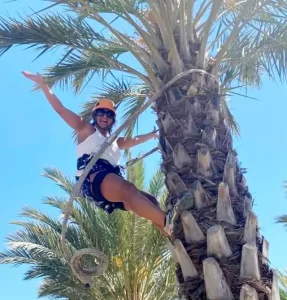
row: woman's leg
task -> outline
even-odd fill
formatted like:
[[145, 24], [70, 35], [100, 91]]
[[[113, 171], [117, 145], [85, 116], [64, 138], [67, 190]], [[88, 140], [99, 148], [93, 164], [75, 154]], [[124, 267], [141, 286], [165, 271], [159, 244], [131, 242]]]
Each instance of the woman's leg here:
[[112, 173], [108, 173], [104, 178], [100, 186], [100, 191], [104, 198], [111, 202], [123, 202], [125, 206], [128, 210], [132, 211], [138, 215], [150, 221], [163, 230], [164, 226], [165, 213], [161, 209], [146, 198], [143, 193], [138, 190], [133, 184], [129, 182], [117, 175]]
[[159, 203], [156, 198], [152, 195], [144, 191], [140, 190], [139, 191], [142, 195], [143, 193], [143, 197], [144, 196], [151, 202], [158, 207], [160, 207], [159, 204]]
[[[162, 228], [162, 226], [152, 222], [153, 226], [158, 230], [165, 236], [168, 237], [170, 237], [168, 233]], [[125, 203], [124, 206], [126, 210], [131, 211], [132, 211], [130, 207], [129, 207], [127, 203]], [[158, 202], [156, 201], [157, 204], [154, 205], [158, 206]], [[157, 198], [155, 198], [152, 196], [155, 200]], [[140, 191], [141, 193], [143, 192], [141, 191]], [[148, 195], [150, 195], [149, 193]]]

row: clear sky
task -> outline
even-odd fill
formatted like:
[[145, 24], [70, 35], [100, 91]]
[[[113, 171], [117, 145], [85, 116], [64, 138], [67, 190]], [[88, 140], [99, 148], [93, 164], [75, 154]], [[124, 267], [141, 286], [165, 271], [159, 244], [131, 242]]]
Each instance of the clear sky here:
[[[48, 65], [57, 60], [57, 53], [53, 52], [36, 61], [32, 62], [36, 55], [35, 51], [16, 47], [0, 58], [0, 99], [2, 106], [0, 110], [0, 139], [1, 143], [0, 156], [2, 173], [0, 184], [1, 188], [0, 201], [2, 205], [0, 212], [0, 250], [5, 248], [5, 236], [14, 232], [16, 228], [8, 222], [17, 219], [21, 208], [26, 205], [43, 210], [56, 216], [54, 211], [42, 204], [42, 197], [50, 195], [64, 195], [53, 183], [41, 176], [43, 168], [49, 166], [57, 167], [68, 176], [74, 176], [75, 168], [75, 148], [71, 136], [72, 131], [65, 124], [50, 108], [44, 97], [38, 92], [31, 92], [32, 83], [23, 77], [20, 72], [25, 69], [34, 72], [40, 72]], [[259, 218], [261, 233], [270, 241], [270, 259], [273, 266], [280, 269], [287, 268], [287, 234], [280, 224], [274, 224], [274, 218], [280, 214], [287, 213], [287, 201], [284, 196], [282, 185], [283, 180], [287, 178], [287, 161], [286, 157], [287, 145], [287, 137], [285, 129], [287, 125], [286, 113], [287, 109], [287, 85], [271, 83], [266, 79], [261, 90], [249, 90], [249, 96], [255, 97], [259, 100], [252, 100], [236, 96], [231, 99], [230, 105], [235, 116], [241, 127], [241, 137], [235, 140], [235, 147], [239, 154], [239, 159], [248, 170], [246, 177], [251, 192], [255, 200], [255, 211]], [[15, 300], [19, 299], [36, 300], [39, 280], [22, 281], [26, 267], [16, 268], [0, 265], [0, 277], [1, 299]], [[76, 112], [80, 110], [80, 105], [88, 99], [100, 82], [95, 79], [86, 90], [79, 96], [75, 97], [70, 90], [61, 91], [56, 89], [56, 93], [63, 103]], [[1, 0], [0, 16], [8, 15], [16, 17], [16, 12], [29, 12], [28, 6], [32, 6], [36, 10], [43, 6], [43, 1], [20, 1], [2, 4], [5, 0]], [[140, 118], [139, 134], [152, 130], [155, 118], [153, 114], [147, 112]], [[145, 162], [148, 173], [152, 174], [159, 166], [161, 157], [157, 154], [148, 158]], [[157, 145], [153, 140], [142, 146], [135, 148], [134, 155], [139, 151], [146, 151]]]

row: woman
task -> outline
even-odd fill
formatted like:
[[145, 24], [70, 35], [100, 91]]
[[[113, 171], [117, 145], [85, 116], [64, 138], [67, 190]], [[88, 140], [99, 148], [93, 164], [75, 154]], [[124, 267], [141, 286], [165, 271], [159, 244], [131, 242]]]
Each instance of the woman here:
[[[139, 190], [131, 183], [127, 181], [122, 177], [119, 165], [121, 155], [120, 150], [129, 148], [159, 136], [154, 132], [130, 138], [118, 137], [105, 151], [100, 158], [95, 164], [83, 183], [82, 192], [86, 196], [92, 198], [94, 203], [108, 213], [112, 212], [116, 209], [126, 210], [131, 211], [140, 216], [152, 222], [154, 226], [164, 233], [170, 234], [169, 229], [165, 225], [165, 212], [159, 208], [157, 200], [152, 196], [144, 192]], [[97, 149], [105, 140], [109, 136], [116, 119], [116, 110], [113, 102], [108, 99], [100, 99], [94, 106], [92, 110], [93, 123], [88, 123], [79, 116], [65, 107], [53, 93], [47, 84], [44, 83], [43, 77], [39, 74], [32, 74], [28, 72], [23, 72], [23, 75], [37, 84], [43, 92], [52, 107], [70, 127], [76, 131], [78, 144], [77, 147], [77, 154], [78, 158], [77, 165], [77, 180], [90, 160], [92, 152], [95, 152]]]

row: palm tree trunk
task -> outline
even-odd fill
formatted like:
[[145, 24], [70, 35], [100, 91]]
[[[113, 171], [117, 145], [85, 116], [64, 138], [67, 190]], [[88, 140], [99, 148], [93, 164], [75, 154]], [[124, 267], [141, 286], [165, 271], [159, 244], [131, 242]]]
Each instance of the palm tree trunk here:
[[[174, 240], [170, 248], [177, 265], [176, 273], [179, 285], [179, 296], [184, 299], [280, 299], [276, 274], [269, 268], [267, 260], [268, 252], [268, 242], [259, 235], [256, 215], [252, 211], [252, 197], [248, 190], [244, 176], [245, 170], [241, 168], [237, 160], [237, 155], [232, 146], [232, 134], [225, 124], [224, 115], [221, 108], [219, 88], [211, 78], [205, 75], [192, 74], [189, 79], [184, 79], [175, 86], [166, 91], [165, 95], [157, 101], [155, 107], [158, 117], [158, 124], [160, 131], [160, 144], [163, 158], [162, 169], [166, 176], [166, 185], [169, 192], [169, 196], [166, 202], [167, 209], [172, 209], [174, 213], [171, 221], [174, 227]], [[272, 286], [273, 276], [275, 279]]]

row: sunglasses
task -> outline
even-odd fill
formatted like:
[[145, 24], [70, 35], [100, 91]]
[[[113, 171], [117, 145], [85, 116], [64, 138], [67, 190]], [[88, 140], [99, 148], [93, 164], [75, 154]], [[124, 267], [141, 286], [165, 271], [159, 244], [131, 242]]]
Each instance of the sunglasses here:
[[96, 116], [102, 116], [106, 115], [107, 118], [112, 119], [115, 117], [115, 113], [113, 111], [104, 109], [97, 109], [94, 114]]

